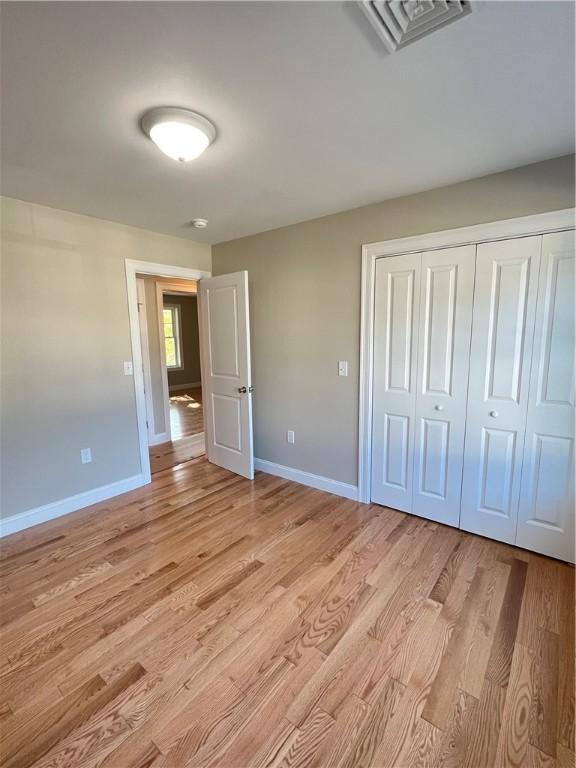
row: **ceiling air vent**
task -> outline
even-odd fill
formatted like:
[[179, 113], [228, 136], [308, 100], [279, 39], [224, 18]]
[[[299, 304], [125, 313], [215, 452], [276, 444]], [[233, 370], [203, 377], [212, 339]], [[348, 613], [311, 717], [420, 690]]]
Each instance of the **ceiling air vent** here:
[[471, 10], [470, 2], [463, 0], [375, 0], [359, 2], [359, 4], [384, 43], [389, 52], [394, 52], [463, 16], [467, 15]]

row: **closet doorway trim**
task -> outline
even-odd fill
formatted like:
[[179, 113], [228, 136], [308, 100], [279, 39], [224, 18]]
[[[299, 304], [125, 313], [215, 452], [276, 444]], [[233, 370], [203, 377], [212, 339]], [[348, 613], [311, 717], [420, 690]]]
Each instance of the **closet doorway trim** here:
[[361, 309], [359, 408], [358, 483], [359, 501], [369, 503], [371, 482], [373, 356], [374, 312], [374, 287], [376, 259], [415, 252], [428, 251], [456, 246], [481, 243], [574, 229], [576, 210], [572, 208], [483, 224], [362, 245]]

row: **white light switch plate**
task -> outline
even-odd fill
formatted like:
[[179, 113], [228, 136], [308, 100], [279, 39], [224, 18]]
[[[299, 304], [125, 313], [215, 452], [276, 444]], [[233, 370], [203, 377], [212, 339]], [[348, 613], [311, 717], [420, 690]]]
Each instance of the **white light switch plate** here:
[[338, 361], [338, 375], [346, 377], [348, 374], [348, 361]]
[[287, 433], [287, 442], [290, 444], [294, 444], [295, 440], [295, 434], [293, 430], [288, 430]]
[[133, 366], [132, 361], [124, 361], [124, 375], [129, 376], [133, 375]]

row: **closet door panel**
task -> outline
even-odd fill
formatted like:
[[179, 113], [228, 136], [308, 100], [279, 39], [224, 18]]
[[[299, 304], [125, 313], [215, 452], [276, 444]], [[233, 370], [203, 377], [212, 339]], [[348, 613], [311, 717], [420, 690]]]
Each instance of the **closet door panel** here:
[[537, 236], [478, 245], [477, 253], [464, 464], [461, 513], [461, 528], [510, 543], [515, 541], [533, 337], [539, 262], [542, 238]]
[[413, 467], [417, 340], [418, 328], [418, 308], [421, 254], [377, 259], [376, 265], [375, 298], [372, 463], [372, 480], [371, 497], [374, 502], [411, 512]]
[[416, 409], [416, 425], [413, 510], [416, 514], [457, 527], [459, 523], [469, 361], [475, 258], [476, 246], [471, 245], [422, 253], [418, 378]]
[[574, 231], [545, 235], [543, 238], [531, 379], [530, 386], [517, 536], [516, 544], [574, 563], [574, 459], [575, 311], [574, 306], [575, 252]]

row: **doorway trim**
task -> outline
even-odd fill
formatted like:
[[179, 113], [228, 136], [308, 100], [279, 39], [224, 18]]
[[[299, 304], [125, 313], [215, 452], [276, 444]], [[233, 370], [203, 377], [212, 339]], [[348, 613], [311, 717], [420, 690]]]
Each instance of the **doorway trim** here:
[[361, 320], [360, 343], [358, 452], [358, 501], [370, 504], [372, 439], [373, 355], [374, 317], [375, 301], [375, 276], [376, 260], [380, 258], [411, 253], [541, 234], [575, 228], [576, 209], [572, 208], [505, 220], [366, 244], [362, 244], [361, 290]]
[[143, 484], [151, 483], [151, 476], [149, 450], [146, 423], [146, 403], [144, 387], [144, 379], [142, 363], [142, 352], [138, 314], [137, 274], [155, 276], [159, 278], [174, 278], [196, 280], [211, 276], [211, 272], [197, 269], [138, 260], [126, 259], [125, 266], [129, 319], [132, 354], [134, 384], [140, 456]]

